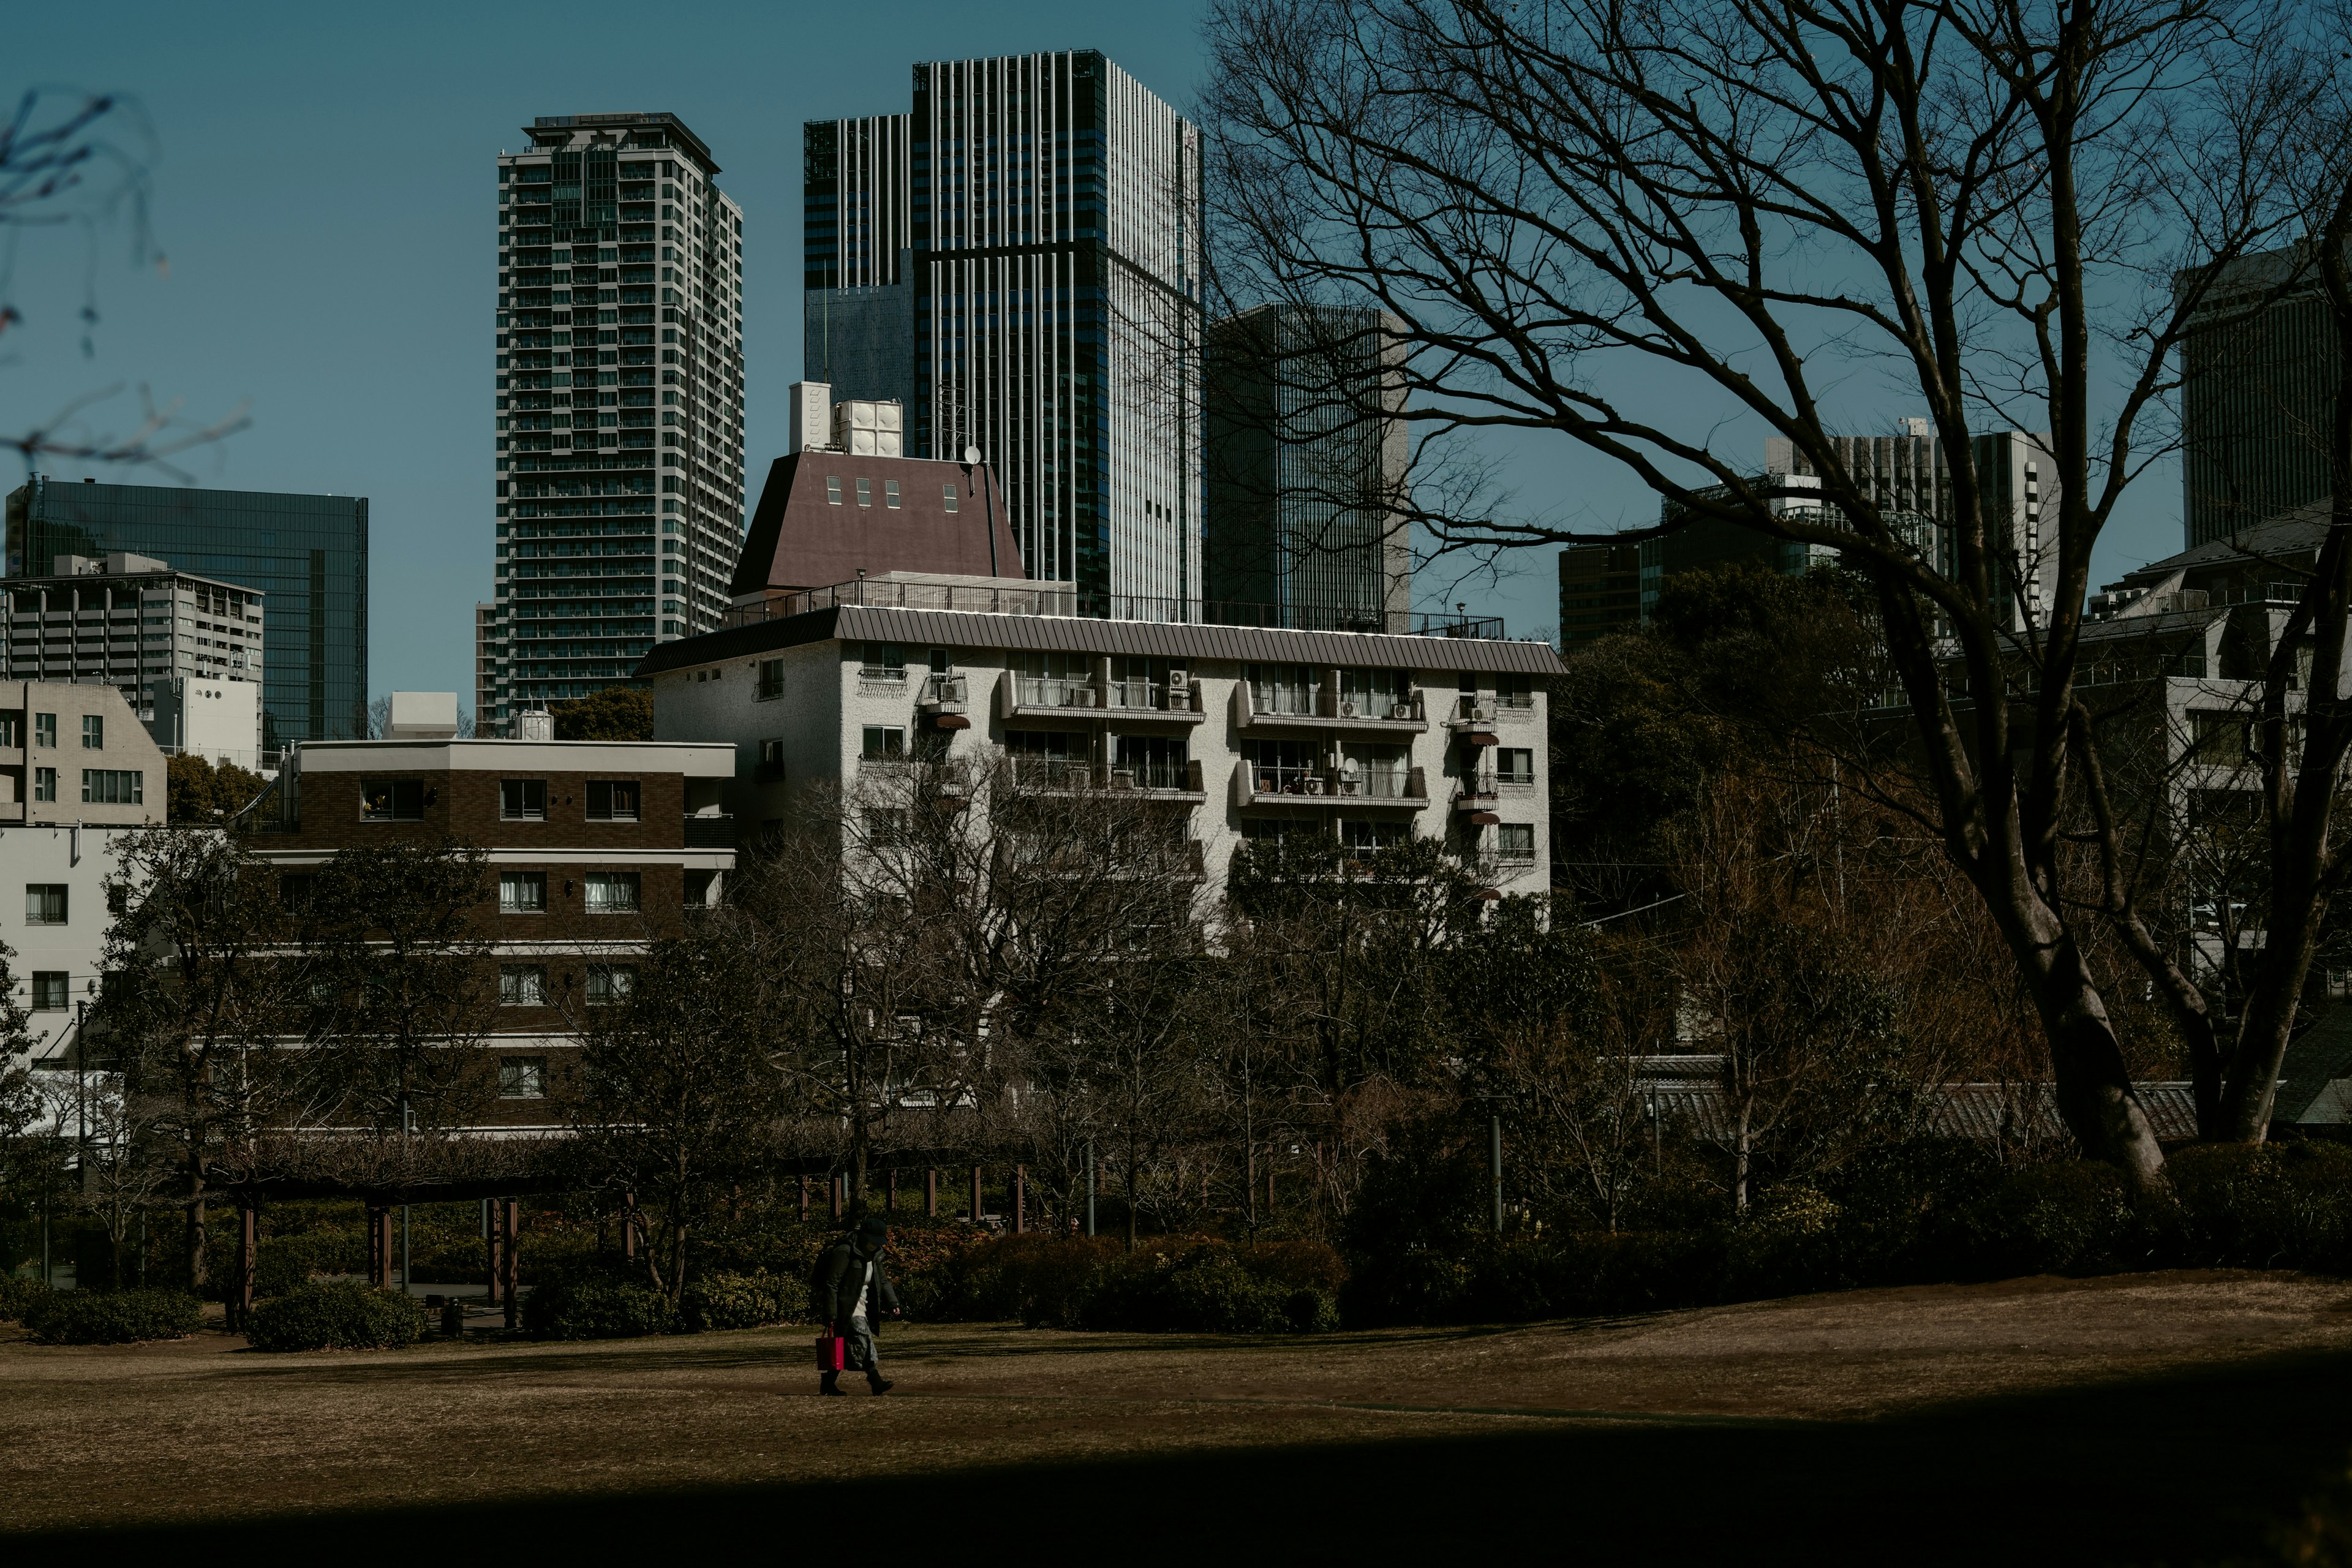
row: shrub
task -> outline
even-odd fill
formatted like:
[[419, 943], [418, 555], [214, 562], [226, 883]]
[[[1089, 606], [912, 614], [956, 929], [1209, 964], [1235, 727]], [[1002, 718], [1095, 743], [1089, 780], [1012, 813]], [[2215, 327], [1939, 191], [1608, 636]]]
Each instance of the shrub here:
[[36, 1297], [24, 1310], [24, 1325], [36, 1340], [53, 1344], [111, 1344], [180, 1338], [196, 1331], [203, 1321], [203, 1305], [193, 1296], [169, 1290], [89, 1291], [54, 1291]]
[[759, 1271], [751, 1274], [716, 1272], [690, 1279], [680, 1293], [679, 1327], [686, 1332], [745, 1329], [806, 1320], [809, 1309], [807, 1283]]
[[604, 1279], [583, 1278], [547, 1283], [535, 1288], [523, 1299], [523, 1325], [531, 1337], [538, 1340], [581, 1340], [635, 1337], [670, 1331], [674, 1317], [667, 1300], [644, 1284]]
[[1078, 1327], [1150, 1332], [1279, 1333], [1320, 1331], [1338, 1325], [1338, 1308], [1329, 1292], [1312, 1285], [1294, 1287], [1249, 1267], [1247, 1255], [1213, 1243], [1139, 1249], [1098, 1271], [1079, 1304]]
[[301, 1285], [255, 1305], [246, 1336], [255, 1349], [270, 1352], [404, 1347], [420, 1340], [426, 1323], [422, 1306], [404, 1292], [378, 1289], [357, 1281], [330, 1280]]
[[46, 1283], [38, 1279], [0, 1275], [0, 1321], [14, 1321], [23, 1318], [34, 1302], [50, 1294], [50, 1289]]

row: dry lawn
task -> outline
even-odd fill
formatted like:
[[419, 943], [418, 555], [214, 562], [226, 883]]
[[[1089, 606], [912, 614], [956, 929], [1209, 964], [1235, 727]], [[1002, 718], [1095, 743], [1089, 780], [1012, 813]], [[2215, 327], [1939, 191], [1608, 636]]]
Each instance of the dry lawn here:
[[995, 1328], [903, 1326], [884, 1340], [893, 1394], [819, 1400], [803, 1330], [556, 1347], [481, 1339], [398, 1352], [262, 1356], [223, 1333], [134, 1349], [60, 1349], [0, 1342], [0, 1533], [126, 1531], [179, 1550], [268, 1556], [317, 1548], [341, 1557], [560, 1547], [594, 1560], [671, 1545], [795, 1545], [824, 1518], [871, 1518], [887, 1554], [1023, 1548], [1067, 1533], [1141, 1561], [1239, 1555], [1371, 1562], [1479, 1544], [1555, 1561], [2264, 1561], [2264, 1532], [2345, 1466], [2352, 1434], [2352, 1284], [2291, 1275], [2195, 1273], [1857, 1292], [1609, 1321], [1265, 1341], [1081, 1335]]

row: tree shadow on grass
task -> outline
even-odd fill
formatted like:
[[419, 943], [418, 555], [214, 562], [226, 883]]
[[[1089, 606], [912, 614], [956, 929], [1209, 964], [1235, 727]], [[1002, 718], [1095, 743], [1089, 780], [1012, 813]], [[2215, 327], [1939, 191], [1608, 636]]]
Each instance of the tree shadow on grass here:
[[1226, 1449], [1115, 1460], [943, 1469], [862, 1480], [528, 1496], [500, 1504], [428, 1505], [14, 1538], [16, 1542], [280, 1562], [307, 1552], [345, 1560], [432, 1554], [615, 1557], [742, 1550], [769, 1559], [836, 1537], [860, 1553], [957, 1562], [983, 1553], [1071, 1549], [1129, 1562], [1264, 1559], [1385, 1563], [1424, 1552], [1487, 1558], [1501, 1551], [1538, 1562], [2184, 1564], [2270, 1561], [2266, 1534], [2344, 1464], [2352, 1432], [2352, 1352], [2281, 1354], [2182, 1374], [1960, 1405], [1891, 1420], [1746, 1427], [1517, 1420], [1485, 1436]]

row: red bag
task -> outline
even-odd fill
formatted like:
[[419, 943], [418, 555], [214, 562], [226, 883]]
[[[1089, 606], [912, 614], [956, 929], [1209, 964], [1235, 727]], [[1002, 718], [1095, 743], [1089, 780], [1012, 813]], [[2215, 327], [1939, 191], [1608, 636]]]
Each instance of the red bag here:
[[828, 1334], [820, 1334], [815, 1341], [818, 1369], [825, 1373], [837, 1373], [845, 1369], [845, 1342], [844, 1338]]

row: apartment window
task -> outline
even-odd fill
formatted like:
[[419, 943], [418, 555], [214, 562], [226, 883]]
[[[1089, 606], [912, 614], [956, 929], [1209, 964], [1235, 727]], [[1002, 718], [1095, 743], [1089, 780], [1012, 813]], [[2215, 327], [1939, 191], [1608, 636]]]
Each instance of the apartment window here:
[[1535, 853], [1535, 829], [1532, 824], [1506, 824], [1498, 825], [1496, 831], [1496, 848], [1499, 858], [1506, 860], [1532, 860]]
[[104, 720], [102, 715], [87, 714], [80, 717], [81, 744], [84, 749], [102, 749], [104, 745]]
[[281, 873], [278, 881], [278, 901], [281, 911], [299, 914], [310, 909], [314, 900], [316, 878], [313, 873]]
[[640, 819], [640, 788], [637, 781], [591, 781], [587, 785], [587, 816], [590, 820], [635, 822]]
[[546, 1091], [546, 1058], [539, 1057], [505, 1056], [500, 1058], [499, 1067], [500, 1099], [525, 1100], [544, 1098]]
[[758, 759], [758, 770], [762, 778], [780, 779], [784, 776], [784, 742], [781, 739], [765, 739], [759, 742]]
[[903, 647], [895, 643], [866, 642], [860, 645], [860, 678], [866, 679], [903, 680], [905, 677], [905, 656]]
[[22, 745], [22, 722], [19, 716], [13, 714], [0, 715], [0, 747], [14, 749]]
[[950, 514], [955, 514], [959, 509], [959, 493], [957, 489], [952, 483], [942, 486], [943, 506], [944, 511]]
[[640, 907], [641, 873], [634, 872], [589, 873], [584, 879], [586, 911], [592, 914], [635, 912]]
[[547, 816], [547, 787], [544, 780], [503, 780], [500, 786], [500, 816], [502, 820], [545, 820]]
[[57, 716], [53, 713], [36, 713], [34, 721], [34, 744], [37, 747], [55, 748], [57, 744]]
[[57, 798], [57, 769], [47, 767], [37, 767], [34, 771], [34, 787], [33, 797], [36, 802], [55, 802]]
[[1496, 679], [1496, 700], [1498, 706], [1505, 709], [1526, 710], [1533, 707], [1533, 690], [1530, 678], [1524, 675], [1497, 675]]
[[31, 984], [32, 1008], [37, 1011], [62, 1011], [69, 1006], [70, 974], [67, 972], [33, 972]]
[[905, 755], [904, 730], [901, 726], [864, 726], [862, 755], [866, 760], [895, 759]]
[[885, 479], [884, 484], [885, 504], [887, 509], [893, 510], [900, 509], [899, 483], [895, 479]]
[[138, 771], [83, 769], [81, 773], [81, 800], [84, 804], [143, 805], [143, 773]]
[[828, 476], [825, 481], [828, 504], [836, 506], [841, 505], [843, 500], [841, 479], [835, 476]]
[[872, 504], [872, 482], [869, 478], [860, 477], [856, 479], [857, 504], [860, 508], [870, 508]]
[[1499, 783], [1507, 784], [1532, 784], [1534, 781], [1533, 750], [1525, 748], [1516, 749], [1498, 749], [1496, 756], [1496, 775]]
[[1407, 843], [1412, 836], [1410, 825], [1402, 822], [1374, 819], [1343, 819], [1339, 826], [1339, 835], [1342, 843], [1358, 851], [1374, 851]]
[[529, 871], [501, 872], [499, 879], [499, 900], [501, 913], [538, 913], [545, 911], [547, 905], [547, 880], [545, 872]]
[[618, 965], [591, 964], [587, 971], [586, 1003], [592, 1006], [621, 1005], [627, 1002], [634, 994], [635, 973], [632, 967]]
[[2251, 726], [2243, 712], [2191, 710], [2189, 714], [2196, 763], [2230, 766], [2241, 765], [2246, 761]]
[[502, 1005], [523, 1006], [542, 1006], [546, 1005], [546, 971], [542, 965], [503, 965], [499, 973], [499, 999]]
[[780, 659], [761, 660], [758, 667], [758, 678], [755, 700], [772, 700], [782, 697], [783, 690], [783, 661]]
[[425, 785], [421, 780], [391, 780], [372, 779], [363, 781], [362, 821], [423, 821], [425, 800]]
[[30, 925], [65, 925], [68, 921], [68, 887], [62, 884], [27, 884], [26, 922]]

